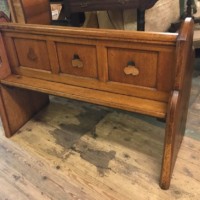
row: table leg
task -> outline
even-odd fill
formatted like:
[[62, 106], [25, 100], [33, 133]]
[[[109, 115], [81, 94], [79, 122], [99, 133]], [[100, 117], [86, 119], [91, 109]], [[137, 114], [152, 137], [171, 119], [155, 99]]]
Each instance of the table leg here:
[[187, 0], [187, 11], [186, 16], [188, 17], [192, 17], [192, 0]]
[[139, 10], [138, 8], [137, 13], [137, 30], [140, 31], [144, 31], [145, 29], [145, 10]]

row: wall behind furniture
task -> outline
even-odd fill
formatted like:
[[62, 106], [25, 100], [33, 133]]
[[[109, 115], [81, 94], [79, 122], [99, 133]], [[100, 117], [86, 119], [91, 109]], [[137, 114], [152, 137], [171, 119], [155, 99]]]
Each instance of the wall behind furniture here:
[[3, 11], [9, 18], [10, 15], [8, 5], [7, 0], [0, 0], [0, 11]]

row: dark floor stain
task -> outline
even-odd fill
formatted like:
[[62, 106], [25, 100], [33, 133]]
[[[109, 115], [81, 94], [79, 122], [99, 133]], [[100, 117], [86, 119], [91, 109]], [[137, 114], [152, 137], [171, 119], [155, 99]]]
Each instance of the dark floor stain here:
[[115, 158], [116, 152], [114, 151], [108, 151], [110, 152], [96, 150], [92, 149], [88, 149], [87, 151], [83, 152], [80, 154], [81, 158], [85, 160], [93, 165], [97, 167], [98, 173], [99, 171], [100, 176], [104, 176], [107, 171], [107, 170], [111, 169], [109, 167], [109, 162]]
[[178, 186], [174, 185], [173, 186], [172, 188], [171, 186], [171, 190], [170, 188], [172, 194], [174, 197], [174, 199], [181, 199], [179, 200], [185, 199], [192, 200], [194, 199], [193, 196], [194, 198], [193, 194], [190, 193], [185, 190], [184, 190], [177, 185]]
[[126, 153], [123, 154], [124, 158], [129, 159], [130, 157], [131, 156]]
[[50, 149], [45, 149], [46, 153], [52, 156], [60, 158], [63, 158], [63, 154], [65, 153], [59, 151], [58, 152], [56, 148], [48, 148]]
[[71, 149], [74, 151], [79, 153], [81, 158], [95, 166], [97, 166], [96, 167], [98, 171], [100, 176], [104, 176], [107, 171], [111, 170], [111, 168], [109, 166], [109, 162], [115, 158], [116, 152], [114, 151], [108, 151], [110, 152], [105, 151], [97, 150], [89, 148], [88, 148], [84, 145], [79, 144], [81, 145], [77, 146], [73, 146]]
[[58, 164], [56, 167], [57, 171], [58, 170], [61, 168]]
[[42, 177], [43, 180], [47, 180], [49, 178], [46, 176], [42, 176]]
[[18, 181], [21, 177], [17, 175], [13, 175], [13, 178], [16, 180], [14, 181]]
[[94, 139], [96, 139], [98, 136], [96, 132], [96, 126], [92, 131], [91, 129], [91, 134]]
[[191, 158], [195, 160], [198, 158], [194, 155], [191, 155]]
[[[56, 140], [56, 143], [62, 146], [66, 151], [66, 149], [70, 149], [73, 145], [77, 143], [82, 136], [87, 133], [90, 133], [94, 131], [96, 126], [108, 113], [107, 111], [103, 110], [97, 110], [93, 108], [86, 108], [88, 109], [84, 111], [86, 112], [82, 112], [77, 116], [76, 116], [79, 122], [79, 125], [71, 124], [67, 124], [61, 123], [59, 124], [60, 128], [54, 129], [56, 130], [50, 132]], [[51, 151], [50, 148], [49, 151]]]
[[97, 110], [92, 108], [88, 108], [84, 111], [86, 112], [82, 112], [77, 116], [76, 116], [80, 123], [79, 125], [69, 124], [65, 124], [61, 123], [60, 126], [61, 129], [64, 130], [82, 135], [90, 131], [96, 130], [94, 128], [99, 121], [103, 119], [108, 112], [103, 110]]
[[193, 175], [190, 171], [189, 169], [185, 168], [183, 169], [187, 176], [192, 177], [193, 177]]
[[134, 173], [136, 173], [140, 172], [140, 169], [135, 166], [128, 163], [120, 159], [116, 159], [115, 161], [116, 161], [118, 167], [116, 168], [116, 172], [120, 174], [123, 174], [127, 176], [130, 176]]
[[130, 137], [126, 137], [125, 139], [124, 137], [124, 141], [130, 142], [131, 140], [131, 138]]
[[180, 195], [181, 193], [181, 192], [176, 190], [176, 191], [173, 192], [177, 195]]

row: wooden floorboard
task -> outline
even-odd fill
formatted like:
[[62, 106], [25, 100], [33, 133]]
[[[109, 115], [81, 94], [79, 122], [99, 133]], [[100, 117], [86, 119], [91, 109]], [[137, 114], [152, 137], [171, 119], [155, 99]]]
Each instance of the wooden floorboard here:
[[189, 113], [186, 132], [176, 164], [173, 175], [170, 189], [167, 191], [161, 190], [158, 185], [161, 163], [164, 134], [164, 123], [160, 122], [153, 118], [141, 115], [94, 105], [77, 101], [68, 100], [52, 96], [50, 105], [43, 110], [25, 125], [16, 135], [9, 139], [4, 138], [2, 127], [0, 133], [0, 200], [76, 200], [78, 199], [85, 200], [173, 200], [177, 199], [184, 200], [199, 200], [200, 194], [200, 175], [199, 171], [200, 165], [200, 130], [199, 126], [200, 122], [200, 76], [193, 77], [193, 85], [191, 93]]

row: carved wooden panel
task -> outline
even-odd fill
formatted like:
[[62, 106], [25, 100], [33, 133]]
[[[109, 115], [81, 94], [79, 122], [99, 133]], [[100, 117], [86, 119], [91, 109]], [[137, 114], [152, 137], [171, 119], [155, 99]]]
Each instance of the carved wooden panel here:
[[60, 71], [63, 73], [79, 76], [94, 78], [97, 78], [97, 62], [96, 47], [91, 45], [83, 45], [73, 44], [61, 43], [57, 43], [58, 59], [59, 59], [60, 67]]
[[47, 47], [45, 41], [36, 40], [26, 39], [19, 39], [17, 38], [13, 40], [16, 48], [17, 54], [19, 60], [20, 66], [37, 69], [45, 70], [50, 71], [50, 66]]
[[109, 48], [108, 51], [108, 58], [109, 76], [109, 80], [112, 81], [130, 84], [154, 88], [156, 87], [157, 71], [157, 63], [158, 59], [157, 52], [152, 52], [126, 49], [114, 48]]

